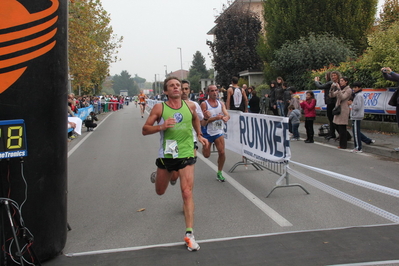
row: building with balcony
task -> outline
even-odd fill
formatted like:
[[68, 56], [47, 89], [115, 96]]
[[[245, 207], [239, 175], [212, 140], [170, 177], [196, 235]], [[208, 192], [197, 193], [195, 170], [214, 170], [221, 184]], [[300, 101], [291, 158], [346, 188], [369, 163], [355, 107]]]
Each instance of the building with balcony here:
[[[263, 5], [263, 0], [236, 0], [230, 4], [228, 7], [224, 7], [222, 11], [215, 21], [215, 26], [206, 34], [211, 35], [215, 38], [214, 33], [215, 30], [219, 21], [231, 11], [235, 8], [246, 9], [251, 12], [255, 13], [259, 18], [262, 24], [262, 31], [265, 23], [263, 13], [264, 8]], [[248, 86], [257, 86], [263, 82], [263, 72], [260, 70], [244, 70], [239, 73], [240, 77], [244, 78], [248, 80]]]

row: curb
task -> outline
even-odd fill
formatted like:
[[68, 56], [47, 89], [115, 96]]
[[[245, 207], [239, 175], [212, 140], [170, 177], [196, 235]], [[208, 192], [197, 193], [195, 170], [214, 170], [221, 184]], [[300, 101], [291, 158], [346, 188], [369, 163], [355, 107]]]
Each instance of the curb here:
[[[365, 153], [369, 153], [385, 157], [399, 160], [399, 152], [393, 150], [393, 148], [391, 149], [373, 144], [368, 145], [363, 143], [362, 148], [362, 149]], [[314, 138], [315, 141], [325, 144], [338, 147], [339, 143], [333, 140], [331, 140], [327, 141], [324, 137], [315, 135]], [[354, 145], [353, 141], [348, 141], [347, 148], [349, 150], [354, 149]], [[301, 138], [306, 139], [306, 136], [307, 137], [305, 133], [300, 133]]]

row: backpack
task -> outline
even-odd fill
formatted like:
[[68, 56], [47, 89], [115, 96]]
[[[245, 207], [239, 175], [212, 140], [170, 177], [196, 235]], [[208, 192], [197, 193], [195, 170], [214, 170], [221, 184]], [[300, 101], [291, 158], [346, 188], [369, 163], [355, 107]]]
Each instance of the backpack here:
[[320, 126], [318, 135], [321, 136], [327, 136], [329, 132], [329, 126], [328, 124], [324, 124]]

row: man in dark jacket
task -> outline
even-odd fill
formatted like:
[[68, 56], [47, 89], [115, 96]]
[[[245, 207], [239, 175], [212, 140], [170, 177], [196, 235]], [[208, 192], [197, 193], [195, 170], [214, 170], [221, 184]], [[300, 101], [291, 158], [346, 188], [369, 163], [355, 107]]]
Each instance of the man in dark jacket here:
[[325, 138], [327, 139], [336, 138], [335, 130], [335, 126], [333, 122], [334, 115], [332, 114], [332, 110], [333, 110], [336, 104], [336, 98], [330, 98], [329, 95], [330, 89], [333, 82], [331, 79], [331, 75], [334, 72], [334, 77], [337, 77], [335, 82], [338, 82], [340, 77], [340, 73], [336, 71], [331, 72], [326, 72], [325, 75], [326, 83], [322, 84], [319, 77], [314, 77], [315, 85], [319, 90], [324, 90], [324, 99], [326, 106], [327, 110], [327, 117], [329, 121], [329, 132], [327, 136]]
[[[399, 82], [399, 74], [396, 73], [392, 71], [392, 69], [388, 67], [385, 67], [381, 69], [384, 78], [390, 81]], [[399, 127], [399, 97], [397, 98], [396, 113], [396, 117]], [[399, 146], [398, 148], [394, 148], [395, 151], [399, 151]], [[398, 91], [398, 88], [397, 89]]]
[[257, 92], [254, 90], [252, 90], [252, 96], [250, 100], [249, 101], [249, 112], [254, 113], [259, 113], [260, 111], [260, 99], [257, 95]]

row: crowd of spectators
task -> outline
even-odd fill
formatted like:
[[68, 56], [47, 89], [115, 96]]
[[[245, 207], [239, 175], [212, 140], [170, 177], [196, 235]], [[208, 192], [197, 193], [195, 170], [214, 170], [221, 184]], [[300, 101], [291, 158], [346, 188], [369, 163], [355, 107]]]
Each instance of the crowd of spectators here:
[[[74, 117], [78, 115], [79, 109], [88, 107], [93, 105], [93, 112], [89, 113], [91, 114], [83, 119], [82, 120], [82, 125], [86, 125], [87, 131], [91, 131], [95, 127], [92, 120], [96, 120], [98, 114], [111, 112], [116, 111], [123, 109], [123, 105], [128, 105], [133, 100], [132, 97], [126, 96], [111, 95], [97, 96], [86, 95], [78, 96], [72, 93], [68, 95], [68, 117]], [[68, 139], [71, 140], [76, 138], [77, 134], [75, 130], [76, 128], [76, 122], [68, 122], [68, 128], [73, 128], [74, 130], [68, 132]], [[92, 122], [87, 122], [86, 120], [90, 120]]]

